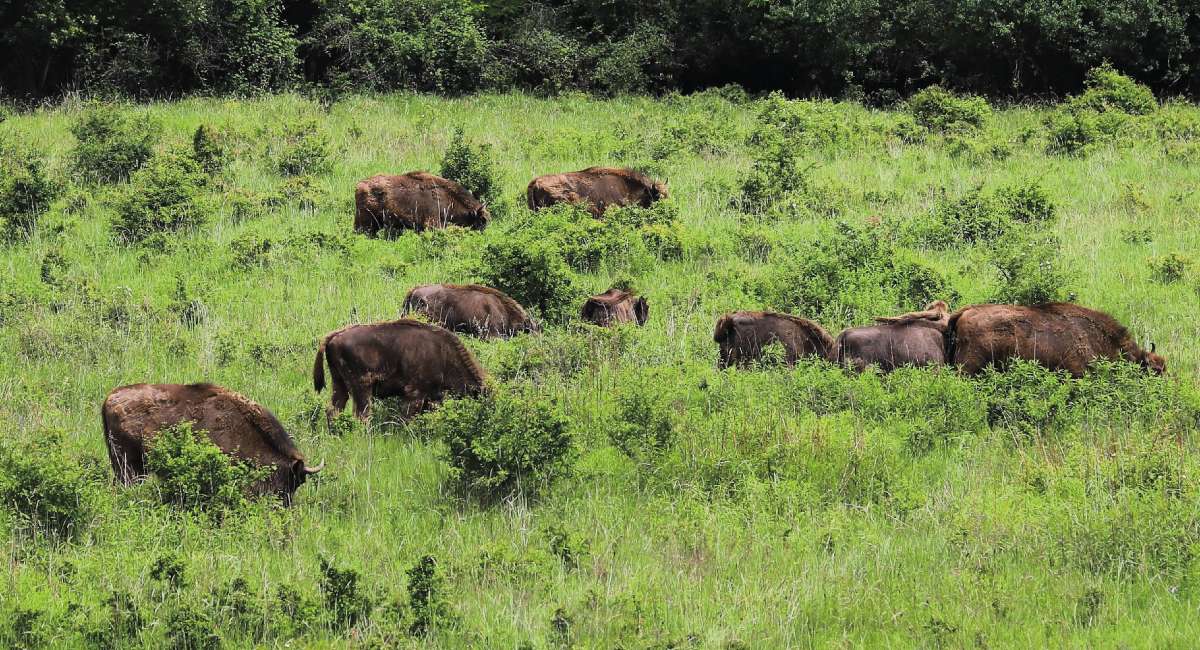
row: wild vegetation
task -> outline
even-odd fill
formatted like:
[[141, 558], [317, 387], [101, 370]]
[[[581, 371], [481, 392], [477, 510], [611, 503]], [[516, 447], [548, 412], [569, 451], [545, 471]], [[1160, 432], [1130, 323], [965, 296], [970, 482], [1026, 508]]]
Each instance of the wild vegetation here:
[[[322, 104], [296, 95], [124, 105], [66, 102], [0, 122], [4, 175], [0, 183], [0, 537], [8, 557], [0, 599], [0, 644], [9, 647], [777, 647], [838, 644], [919, 646], [1183, 646], [1200, 635], [1194, 611], [1200, 599], [1200, 330], [1194, 309], [1200, 297], [1200, 109], [1183, 101], [1160, 104], [1129, 79], [1101, 68], [1079, 96], [1056, 106], [1003, 108], [947, 91], [928, 91], [891, 110], [723, 90], [656, 99], [500, 94], [451, 99], [414, 95], [347, 95]], [[1168, 358], [1168, 376], [1154, 377], [1129, 364], [1103, 363], [1078, 381], [1028, 364], [968, 379], [949, 369], [854, 374], [819, 361], [718, 371], [712, 329], [718, 315], [736, 309], [778, 309], [818, 320], [831, 331], [916, 308], [937, 297], [952, 302], [1070, 300], [1109, 312]], [[477, 280], [505, 289], [543, 323], [544, 333], [499, 340], [463, 339], [491, 375], [492, 395], [455, 401], [409, 422], [385, 399], [366, 426], [343, 414], [328, 427], [310, 376], [318, 337], [348, 323], [395, 319], [412, 285]], [[139, 382], [219, 382], [269, 407], [324, 470], [298, 489], [293, 507], [242, 495], [253, 468], [230, 464], [189, 426], [166, 432], [149, 452], [155, 478], [129, 489], [114, 484], [100, 429], [99, 405], [112, 387]], [[354, 183], [375, 173], [438, 170], [489, 196], [493, 222], [482, 232], [455, 228], [374, 239], [352, 233]], [[600, 164], [630, 165], [669, 182], [672, 197], [651, 207], [613, 210], [601, 222], [571, 207], [529, 213], [522, 194], [532, 176]], [[584, 296], [628, 286], [651, 302], [648, 323], [603, 329], [579, 322]]]

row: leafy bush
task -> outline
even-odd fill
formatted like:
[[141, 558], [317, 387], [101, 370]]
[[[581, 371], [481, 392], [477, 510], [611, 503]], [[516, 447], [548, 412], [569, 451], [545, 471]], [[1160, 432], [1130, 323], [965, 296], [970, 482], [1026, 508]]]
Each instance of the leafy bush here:
[[652, 380], [633, 383], [637, 387], [624, 391], [618, 398], [618, 413], [609, 432], [609, 438], [615, 447], [632, 460], [641, 463], [650, 462], [668, 449], [674, 443], [676, 431], [666, 398], [661, 389], [662, 382]]
[[208, 219], [196, 197], [205, 180], [198, 163], [189, 156], [170, 153], [156, 157], [150, 164], [134, 173], [128, 185], [115, 201], [116, 215], [110, 227], [117, 239], [125, 243], [139, 244], [156, 235], [164, 235], [200, 226]]
[[1022, 231], [1011, 231], [996, 243], [989, 255], [989, 262], [997, 271], [998, 285], [991, 297], [994, 302], [1030, 305], [1047, 302], [1064, 300], [1070, 276], [1062, 263], [1063, 257], [1058, 238], [1049, 233], [1029, 233]]
[[221, 514], [238, 510], [246, 505], [245, 491], [249, 485], [263, 478], [270, 468], [256, 468], [240, 462], [233, 461], [212, 443], [205, 432], [193, 429], [191, 422], [164, 429], [157, 434], [150, 444], [146, 456], [146, 470], [158, 478], [161, 497], [164, 502], [191, 510], [215, 512]]
[[182, 603], [170, 611], [165, 622], [165, 636], [171, 647], [189, 650], [215, 650], [222, 647], [222, 639], [215, 624], [207, 613], [199, 606]]
[[35, 535], [42, 534], [55, 539], [68, 539], [78, 534], [87, 523], [93, 511], [94, 495], [89, 477], [77, 459], [69, 458], [63, 449], [61, 435], [55, 432], [49, 432], [38, 440], [36, 447], [31, 444], [20, 445], [6, 444], [0, 446], [0, 503], [14, 515], [19, 527], [27, 530]]
[[275, 155], [275, 164], [279, 173], [285, 176], [299, 176], [329, 172], [332, 166], [329, 149], [330, 145], [328, 136], [315, 119], [306, 119], [295, 122], [284, 127], [282, 135], [282, 141]]
[[1091, 111], [1080, 111], [1056, 110], [1045, 118], [1044, 122], [1047, 132], [1047, 153], [1063, 155], [1081, 155], [1102, 138], [1096, 112]]
[[324, 599], [326, 610], [335, 624], [341, 628], [350, 627], [370, 616], [374, 604], [371, 598], [363, 593], [359, 583], [360, 575], [352, 569], [338, 569], [327, 558], [320, 558], [321, 579], [320, 586]]
[[770, 140], [762, 143], [754, 154], [754, 162], [751, 171], [741, 179], [737, 202], [739, 209], [752, 214], [762, 214], [786, 200], [803, 194], [811, 185], [808, 174], [809, 167], [801, 167], [797, 156], [796, 149], [779, 140]]
[[1153, 279], [1161, 284], [1174, 284], [1184, 280], [1189, 270], [1193, 264], [1193, 260], [1177, 252], [1172, 252], [1166, 255], [1154, 258], [1149, 261]]
[[458, 182], [471, 192], [477, 199], [486, 204], [493, 204], [499, 197], [500, 186], [496, 177], [496, 173], [490, 145], [473, 145], [466, 140], [462, 127], [456, 129], [441, 162], [440, 176]]
[[1100, 113], [1115, 111], [1131, 115], [1146, 115], [1154, 112], [1158, 107], [1158, 103], [1150, 89], [1117, 71], [1107, 62], [1088, 71], [1085, 80], [1085, 92], [1069, 103], [1074, 110], [1090, 110]]
[[424, 636], [435, 630], [451, 619], [450, 609], [445, 599], [446, 590], [444, 580], [435, 557], [426, 555], [407, 571], [409, 603], [409, 608], [412, 614], [412, 621], [408, 632], [415, 636]]
[[43, 159], [32, 151], [0, 142], [0, 239], [9, 241], [27, 237], [33, 233], [41, 216], [49, 209], [50, 204], [59, 193], [59, 186], [48, 178], [45, 172]]
[[220, 173], [228, 163], [228, 151], [221, 134], [208, 125], [200, 124], [194, 133], [192, 141], [192, 156], [204, 171], [210, 175]]
[[986, 396], [988, 424], [993, 427], [1005, 427], [1017, 442], [1028, 442], [1040, 440], [1047, 434], [1058, 432], [1068, 427], [1073, 421], [1070, 402], [1072, 388], [1070, 376], [1063, 371], [1054, 372], [1033, 361], [1017, 360], [1001, 371], [990, 366], [979, 381]]
[[572, 317], [582, 292], [576, 285], [575, 277], [553, 242], [541, 241], [530, 238], [506, 237], [488, 243], [482, 251], [479, 272], [483, 283], [503, 291], [527, 308], [534, 308], [547, 320], [564, 321]]
[[159, 127], [146, 114], [133, 118], [113, 105], [101, 104], [88, 109], [80, 119], [71, 126], [71, 132], [77, 140], [72, 156], [76, 170], [84, 178], [105, 183], [113, 183], [125, 180], [152, 158], [154, 146], [159, 138]]
[[905, 107], [919, 125], [931, 131], [943, 133], [969, 131], [981, 128], [991, 116], [991, 109], [986, 100], [980, 97], [964, 97], [956, 95], [938, 86], [931, 86], [916, 93], [907, 100]]
[[610, 95], [617, 95], [646, 92], [666, 81], [666, 74], [656, 65], [669, 58], [671, 46], [669, 38], [659, 27], [643, 22], [623, 39], [610, 41], [594, 49], [595, 57], [590, 82], [594, 88]]
[[1017, 184], [999, 189], [995, 194], [1002, 210], [1012, 219], [1023, 224], [1040, 224], [1051, 223], [1057, 218], [1057, 207], [1039, 183], [1032, 180], [1027, 180]]
[[750, 137], [750, 145], [761, 146], [773, 140], [780, 140], [783, 145], [794, 148], [830, 147], [846, 144], [859, 133], [857, 126], [837, 104], [829, 101], [794, 101], [785, 99], [782, 93], [774, 92], [760, 102], [756, 117], [759, 126]]
[[905, 237], [914, 244], [942, 250], [959, 244], [983, 244], [992, 243], [1023, 226], [1041, 226], [1052, 222], [1057, 216], [1057, 207], [1038, 183], [1031, 181], [1024, 181], [1011, 186], [1002, 187], [989, 194], [978, 187], [957, 198], [940, 197], [930, 213], [912, 220], [906, 227]]
[[571, 475], [576, 452], [574, 438], [567, 421], [557, 406], [533, 396], [501, 392], [474, 399], [449, 400], [439, 410], [424, 416], [426, 429], [447, 444], [445, 458], [450, 465], [452, 476], [469, 492], [485, 498], [503, 498], [519, 492], [529, 496], [537, 496], [557, 480]]

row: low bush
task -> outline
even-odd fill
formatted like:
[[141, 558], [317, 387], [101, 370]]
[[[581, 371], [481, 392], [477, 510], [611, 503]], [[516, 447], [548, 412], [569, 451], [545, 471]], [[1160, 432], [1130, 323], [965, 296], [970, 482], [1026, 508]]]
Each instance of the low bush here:
[[618, 396], [618, 412], [609, 431], [609, 438], [615, 447], [632, 460], [639, 463], [649, 463], [670, 448], [675, 441], [676, 431], [667, 398], [662, 389], [663, 383], [652, 378], [630, 384], [637, 387], [625, 391]]
[[992, 192], [986, 192], [979, 186], [956, 198], [940, 197], [928, 214], [919, 216], [904, 225], [903, 239], [915, 245], [937, 249], [945, 249], [957, 245], [993, 244], [1011, 232], [1028, 228], [1041, 228], [1057, 219], [1057, 207], [1038, 182], [1022, 181], [1010, 186], [1001, 187]]
[[213, 175], [221, 172], [228, 164], [228, 152], [223, 135], [210, 126], [201, 123], [193, 134], [192, 145], [192, 156], [206, 173]]
[[190, 422], [161, 430], [149, 445], [146, 457], [146, 470], [158, 478], [160, 494], [163, 502], [191, 510], [223, 514], [239, 510], [247, 504], [245, 490], [252, 483], [263, 478], [270, 469], [253, 467], [230, 459], [208, 437], [206, 432], [194, 429]]
[[41, 217], [48, 211], [50, 204], [60, 192], [60, 186], [49, 178], [45, 171], [43, 158], [29, 149], [0, 142], [0, 240], [11, 241], [26, 238], [34, 232]]
[[409, 629], [410, 634], [419, 637], [425, 636], [452, 620], [452, 615], [446, 599], [446, 589], [443, 575], [435, 556], [425, 555], [407, 571], [409, 604], [412, 619]]
[[495, 203], [499, 197], [500, 187], [490, 145], [475, 145], [466, 140], [462, 127], [455, 130], [450, 144], [445, 152], [441, 162], [440, 176], [458, 182], [468, 190], [480, 201], [486, 204]]
[[1045, 117], [1044, 122], [1047, 133], [1046, 151], [1050, 154], [1076, 156], [1085, 154], [1090, 148], [1102, 138], [1097, 115], [1094, 111], [1080, 111], [1076, 112], [1059, 109]]
[[859, 125], [835, 103], [828, 101], [805, 101], [787, 100], [780, 92], [774, 92], [759, 102], [757, 116], [758, 127], [751, 135], [749, 143], [753, 146], [763, 146], [776, 139], [789, 148], [804, 148], [844, 146], [862, 134]]
[[321, 558], [320, 563], [321, 580], [320, 587], [324, 599], [325, 609], [334, 625], [341, 629], [349, 628], [370, 616], [375, 604], [367, 594], [363, 593], [358, 572], [352, 569], [338, 569], [329, 559]]
[[995, 192], [995, 196], [1001, 207], [1008, 217], [1018, 222], [1026, 224], [1042, 224], [1051, 223], [1057, 218], [1057, 206], [1052, 200], [1042, 186], [1035, 181], [1027, 179], [1016, 184], [1000, 188]]
[[675, 122], [666, 126], [651, 150], [651, 158], [658, 162], [680, 153], [703, 156], [722, 156], [730, 151], [736, 136], [729, 122], [714, 119], [711, 115], [689, 113]]
[[1114, 111], [1130, 115], [1146, 115], [1154, 112], [1158, 107], [1158, 102], [1149, 88], [1120, 73], [1107, 62], [1088, 71], [1085, 80], [1085, 92], [1070, 101], [1069, 105], [1074, 110], [1090, 110], [1100, 113]]
[[134, 173], [128, 185], [115, 200], [115, 215], [110, 227], [115, 237], [123, 243], [140, 244], [155, 236], [161, 236], [200, 226], [208, 219], [198, 200], [199, 191], [205, 182], [204, 174], [197, 162], [189, 156], [172, 153], [157, 156], [150, 164]]
[[0, 446], [0, 504], [15, 517], [16, 529], [26, 531], [35, 536], [45, 536], [54, 540], [67, 540], [73, 538], [85, 528], [93, 512], [95, 497], [91, 480], [77, 459], [69, 457], [62, 448], [62, 436], [56, 432], [42, 432], [36, 445], [6, 443]]
[[931, 131], [943, 133], [970, 131], [982, 128], [991, 116], [991, 109], [986, 100], [980, 97], [965, 97], [956, 95], [938, 86], [931, 86], [916, 93], [907, 100], [905, 110], [912, 115], [917, 124]]
[[1046, 302], [1061, 301], [1067, 297], [1067, 287], [1073, 275], [1064, 265], [1064, 259], [1057, 236], [1047, 233], [1013, 230], [996, 242], [989, 252], [988, 261], [997, 273], [997, 284], [990, 298], [994, 302], [1030, 305]]
[[1184, 280], [1194, 263], [1192, 259], [1177, 252], [1172, 252], [1163, 256], [1152, 258], [1148, 263], [1151, 270], [1151, 276], [1157, 282], [1164, 284], [1175, 284]]
[[223, 641], [215, 623], [202, 605], [189, 603], [179, 603], [166, 615], [164, 634], [169, 647], [191, 650], [216, 650], [222, 647]]
[[505, 498], [519, 493], [534, 498], [558, 480], [571, 474], [577, 452], [569, 425], [559, 407], [543, 399], [523, 394], [500, 392], [474, 399], [449, 400], [440, 409], [423, 417], [423, 427], [434, 437], [446, 443], [445, 460], [449, 463], [452, 477], [468, 492], [488, 500]]
[[554, 243], [533, 238], [507, 237], [490, 241], [483, 249], [478, 269], [482, 283], [505, 292], [527, 308], [536, 309], [545, 320], [565, 321], [574, 316], [582, 291], [577, 285], [574, 275]]
[[77, 141], [72, 156], [76, 172], [86, 179], [106, 183], [113, 183], [125, 180], [150, 160], [153, 154], [153, 149], [159, 138], [160, 127], [146, 115], [135, 117], [131, 116], [112, 105], [102, 104], [90, 108], [70, 128]]
[[784, 209], [803, 203], [803, 195], [811, 186], [809, 175], [810, 166], [801, 167], [796, 149], [779, 140], [768, 140], [755, 149], [753, 168], [740, 181], [739, 195], [733, 200], [737, 208], [749, 214], [765, 214], [783, 204], [787, 204]]
[[1070, 375], [1062, 371], [1051, 371], [1033, 361], [1017, 360], [1001, 371], [990, 366], [979, 381], [986, 398], [988, 424], [993, 427], [1003, 427], [1011, 434], [1015, 442], [1035, 442], [1048, 435], [1066, 430], [1076, 420], [1071, 406], [1072, 388]]
[[274, 164], [280, 174], [290, 177], [327, 173], [332, 167], [329, 138], [319, 123], [314, 119], [305, 119], [286, 125], [283, 129], [280, 142], [273, 154]]

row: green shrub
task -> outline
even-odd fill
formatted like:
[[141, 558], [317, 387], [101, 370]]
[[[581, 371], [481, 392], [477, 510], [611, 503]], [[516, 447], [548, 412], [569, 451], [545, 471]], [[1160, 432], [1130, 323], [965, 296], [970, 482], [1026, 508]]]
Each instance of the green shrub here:
[[164, 634], [169, 646], [181, 650], [215, 650], [222, 647], [223, 641], [215, 624], [201, 606], [184, 603], [179, 603], [166, 617]]
[[201, 123], [194, 133], [192, 141], [192, 156], [206, 173], [213, 175], [221, 172], [228, 165], [228, 153], [223, 136], [210, 126]]
[[575, 277], [553, 242], [521, 237], [507, 237], [489, 242], [483, 249], [479, 266], [479, 274], [483, 283], [505, 292], [525, 307], [536, 309], [547, 320], [564, 321], [574, 316], [581, 291], [576, 285]]
[[1152, 277], [1156, 281], [1163, 284], [1173, 284], [1183, 281], [1186, 277], [1190, 268], [1194, 263], [1192, 259], [1177, 252], [1172, 252], [1166, 255], [1154, 258], [1149, 261]]
[[136, 171], [115, 202], [116, 214], [110, 227], [115, 237], [123, 243], [140, 244], [155, 236], [163, 236], [203, 225], [208, 217], [197, 200], [200, 189], [205, 182], [203, 173], [197, 162], [189, 156], [170, 153], [158, 156], [148, 165]]
[[326, 173], [332, 168], [329, 149], [330, 145], [328, 136], [318, 122], [314, 119], [305, 119], [286, 125], [283, 130], [282, 141], [274, 155], [276, 168], [280, 174], [290, 177]]
[[651, 159], [658, 161], [665, 160], [678, 153], [705, 156], [719, 156], [728, 153], [735, 138], [732, 127], [728, 121], [713, 119], [713, 115], [701, 114], [688, 114], [677, 121], [666, 126], [651, 150]]
[[753, 167], [747, 175], [742, 178], [736, 204], [742, 211], [752, 214], [763, 214], [789, 199], [795, 205], [797, 196], [802, 196], [811, 186], [808, 167], [801, 168], [795, 148], [779, 140], [770, 140], [762, 143], [755, 151]]
[[554, 482], [571, 474], [576, 453], [573, 434], [559, 407], [534, 396], [501, 392], [474, 399], [449, 400], [438, 410], [424, 417], [426, 430], [446, 443], [445, 457], [451, 468], [451, 474], [466, 491], [487, 499], [506, 497], [519, 492], [531, 497], [543, 492]]
[[648, 463], [669, 449], [675, 440], [676, 431], [666, 398], [661, 388], [662, 382], [651, 379], [634, 383], [636, 388], [625, 391], [618, 396], [618, 413], [609, 431], [609, 438], [615, 447], [632, 460], [639, 463]]
[[342, 629], [354, 626], [358, 622], [369, 617], [374, 607], [374, 603], [370, 597], [363, 593], [359, 583], [360, 575], [352, 569], [338, 569], [327, 558], [320, 558], [321, 579], [320, 586], [324, 598], [325, 608], [335, 625]]
[[423, 637], [439, 628], [451, 619], [451, 612], [446, 599], [446, 587], [436, 558], [430, 555], [426, 555], [407, 571], [409, 603], [412, 619], [409, 631], [413, 636]]
[[665, 75], [656, 64], [670, 56], [671, 44], [669, 37], [659, 27], [647, 22], [639, 22], [636, 28], [623, 39], [610, 41], [591, 49], [595, 59], [589, 81], [594, 88], [609, 95], [618, 95], [647, 92], [666, 81]]
[[943, 133], [969, 131], [981, 128], [991, 118], [991, 109], [986, 100], [980, 97], [965, 97], [956, 95], [938, 86], [931, 86], [912, 95], [906, 103], [905, 107], [919, 125], [931, 131]]
[[91, 107], [70, 128], [77, 141], [72, 156], [77, 173], [87, 179], [105, 183], [112, 183], [125, 180], [152, 158], [154, 146], [159, 138], [159, 127], [146, 115], [131, 117], [113, 105], [104, 104]]
[[1076, 420], [1071, 405], [1072, 388], [1070, 375], [1064, 371], [1052, 372], [1034, 361], [1016, 360], [1002, 371], [990, 366], [979, 381], [986, 397], [988, 424], [993, 427], [1002, 427], [1009, 431], [1015, 442], [1036, 442], [1048, 435], [1068, 429]]
[[1100, 113], [1114, 111], [1130, 115], [1146, 115], [1154, 112], [1158, 107], [1158, 103], [1150, 89], [1119, 72], [1107, 62], [1088, 71], [1085, 80], [1085, 92], [1070, 102], [1071, 107], [1076, 110], [1091, 110]]
[[1013, 230], [996, 242], [989, 253], [989, 264], [996, 269], [998, 284], [990, 299], [996, 302], [1028, 305], [1063, 300], [1066, 296], [1070, 275], [1063, 265], [1063, 256], [1058, 238], [1052, 234]]
[[441, 161], [440, 176], [458, 182], [471, 192], [478, 200], [486, 204], [493, 204], [499, 197], [500, 185], [497, 178], [490, 145], [474, 145], [466, 140], [464, 130], [460, 127], [455, 129], [451, 142]]
[[991, 161], [1000, 161], [1008, 159], [1012, 154], [1012, 147], [1000, 132], [988, 131], [978, 133], [966, 134], [953, 133], [946, 137], [946, 147], [951, 156], [964, 159], [976, 163], [985, 163]]
[[34, 535], [41, 535], [60, 540], [70, 539], [80, 533], [91, 518], [95, 503], [93, 487], [89, 478], [78, 460], [68, 457], [62, 447], [62, 436], [56, 432], [44, 432], [35, 444], [14, 445], [10, 443], [0, 445], [0, 503], [14, 516], [18, 529], [23, 529]]
[[1057, 207], [1038, 183], [1026, 181], [987, 193], [979, 186], [957, 198], [940, 197], [930, 213], [919, 217], [906, 224], [905, 238], [915, 244], [936, 249], [944, 249], [961, 244], [992, 244], [1023, 225], [1040, 226], [1053, 222], [1057, 215]]
[[999, 189], [995, 195], [1001, 207], [1011, 219], [1024, 224], [1040, 224], [1051, 223], [1057, 218], [1057, 207], [1040, 184], [1032, 180], [1026, 180], [1017, 184]]
[[234, 461], [210, 440], [205, 432], [197, 430], [189, 422], [164, 429], [157, 434], [149, 446], [146, 456], [146, 470], [157, 477], [163, 502], [191, 510], [215, 512], [219, 514], [235, 511], [244, 507], [247, 503], [245, 492], [249, 485], [263, 478], [270, 468], [256, 468]]
[[93, 646], [107, 648], [135, 647], [138, 638], [146, 623], [133, 596], [123, 591], [112, 591], [102, 604], [102, 609], [107, 611], [107, 615], [99, 626], [87, 632], [85, 637]]
[[40, 217], [48, 211], [50, 204], [59, 193], [59, 185], [51, 180], [45, 172], [43, 159], [31, 150], [0, 143], [0, 239], [10, 241], [26, 238], [35, 231]]
[[1083, 155], [1097, 142], [1102, 138], [1097, 115], [1094, 111], [1085, 110], [1076, 112], [1059, 109], [1047, 116], [1044, 121], [1048, 139], [1046, 149], [1047, 153], [1062, 155]]
[[757, 116], [758, 126], [749, 141], [752, 146], [763, 146], [776, 139], [789, 148], [806, 148], [844, 146], [860, 134], [858, 126], [843, 107], [829, 101], [794, 101], [785, 99], [782, 93], [774, 92], [759, 102]]

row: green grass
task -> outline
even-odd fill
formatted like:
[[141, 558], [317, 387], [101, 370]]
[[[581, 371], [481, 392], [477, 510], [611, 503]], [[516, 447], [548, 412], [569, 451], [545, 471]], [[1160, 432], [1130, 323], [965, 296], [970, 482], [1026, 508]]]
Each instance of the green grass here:
[[[1196, 449], [1200, 274], [1171, 285], [1154, 282], [1152, 260], [1173, 252], [1200, 258], [1200, 165], [1168, 157], [1156, 139], [1133, 137], [1082, 157], [1047, 156], [1040, 129], [1047, 108], [998, 109], [991, 128], [1012, 145], [1011, 157], [983, 162], [952, 156], [941, 137], [913, 146], [871, 130], [897, 115], [837, 104], [834, 114], [864, 128], [848, 141], [801, 152], [816, 182], [841, 199], [839, 219], [859, 225], [878, 215], [887, 224], [926, 214], [938, 197], [1036, 178], [1059, 208], [1058, 234], [1077, 302], [1109, 312], [1168, 358], [1168, 380], [1132, 380], [1130, 391], [1167, 391], [1163, 403], [1112, 407], [1030, 438], [980, 423], [987, 385], [942, 373], [914, 372], [883, 380], [824, 368], [717, 372], [712, 323], [725, 310], [762, 308], [742, 282], [778, 262], [747, 262], [738, 252], [740, 217], [728, 203], [757, 153], [745, 140], [755, 125], [755, 108], [709, 99], [542, 100], [516, 95], [447, 99], [398, 95], [348, 98], [327, 111], [292, 95], [251, 100], [198, 99], [133, 107], [162, 122], [165, 146], [187, 143], [202, 122], [228, 134], [234, 160], [219, 184], [204, 191], [209, 223], [160, 254], [113, 243], [107, 189], [81, 186], [88, 206], [68, 215], [60, 199], [32, 238], [0, 249], [0, 439], [35, 444], [57, 430], [92, 478], [97, 506], [73, 541], [30, 540], [11, 517], [0, 536], [6, 555], [0, 622], [18, 610], [40, 610], [25, 644], [75, 648], [109, 611], [103, 603], [114, 590], [133, 594], [145, 623], [139, 643], [165, 645], [167, 616], [182, 607], [209, 613], [227, 645], [347, 647], [362, 643], [444, 647], [630, 647], [979, 646], [1185, 647], [1200, 634], [1194, 610], [1200, 601], [1200, 450]], [[533, 176], [596, 164], [637, 164], [668, 180], [684, 231], [684, 258], [650, 265], [632, 278], [652, 307], [647, 327], [608, 332], [552, 324], [542, 338], [467, 343], [492, 370], [531, 355], [536, 372], [511, 379], [562, 405], [583, 450], [575, 473], [533, 504], [519, 500], [486, 507], [457, 499], [434, 442], [387, 423], [336, 438], [305, 420], [329, 395], [313, 395], [310, 375], [317, 337], [344, 324], [395, 318], [407, 289], [418, 283], [471, 281], [477, 250], [522, 208], [524, 187]], [[290, 511], [263, 506], [221, 526], [159, 505], [153, 481], [130, 490], [112, 486], [99, 420], [100, 403], [112, 387], [142, 381], [221, 383], [269, 407], [288, 426], [309, 458], [329, 463], [319, 479], [302, 487]], [[369, 240], [351, 234], [354, 182], [380, 172], [435, 170], [457, 126], [474, 142], [491, 144], [504, 196], [491, 229], [458, 237]], [[242, 631], [213, 594], [240, 576], [250, 584], [259, 618], [272, 618], [277, 586], [288, 584], [319, 603], [320, 556], [359, 572], [378, 614], [352, 631], [321, 624], [301, 633]], [[271, 193], [283, 182], [269, 153], [281, 124], [314, 117], [330, 136], [333, 170], [314, 178], [316, 207], [279, 206], [238, 224], [229, 197], [240, 191]], [[660, 390], [677, 429], [677, 442], [663, 457], [639, 468], [608, 442], [621, 390]], [[453, 619], [426, 640], [407, 636], [404, 613], [382, 613], [387, 602], [407, 603], [407, 571], [425, 554], [438, 558]], [[56, 179], [72, 182], [70, 125], [82, 108], [70, 103], [7, 119], [0, 133], [43, 152]], [[890, 414], [945, 383], [977, 424], [949, 425], [929, 452], [914, 450], [905, 440], [925, 422], [922, 413]], [[727, 127], [727, 152], [650, 159], [664, 129], [695, 115]], [[995, 282], [973, 249], [923, 253], [969, 302], [986, 300]], [[1156, 454], [1184, 485], [1182, 495], [1123, 472]], [[271, 239], [270, 263], [249, 270], [232, 265], [232, 241]], [[169, 552], [183, 560], [187, 585], [178, 592], [149, 578], [153, 562]], [[823, 217], [768, 223], [790, 245], [822, 236]], [[174, 305], [179, 280], [208, 316], [194, 329], [182, 325]], [[586, 548], [575, 568], [551, 553], [552, 530], [566, 531]], [[587, 291], [601, 292], [629, 269], [607, 267], [581, 278]], [[66, 261], [57, 289], [42, 281], [42, 260], [53, 250]], [[1149, 243], [1127, 243], [1123, 233], [1130, 227], [1149, 229]], [[296, 243], [318, 231], [344, 247]], [[551, 623], [560, 607], [568, 622], [565, 638]]]

